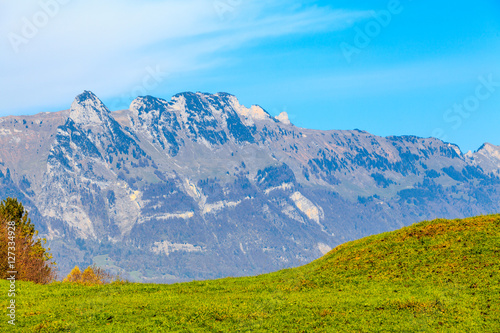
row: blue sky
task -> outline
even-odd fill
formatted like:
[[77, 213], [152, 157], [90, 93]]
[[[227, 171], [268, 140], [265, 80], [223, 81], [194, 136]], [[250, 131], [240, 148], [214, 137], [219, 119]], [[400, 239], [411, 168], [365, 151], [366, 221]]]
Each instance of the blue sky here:
[[135, 96], [147, 94], [168, 99], [174, 94], [184, 91], [227, 92], [235, 94], [244, 105], [259, 104], [274, 116], [285, 110], [295, 125], [314, 129], [362, 129], [377, 135], [399, 135], [436, 136], [459, 145], [463, 151], [476, 150], [484, 141], [500, 145], [500, 2], [493, 0], [440, 2], [400, 0], [380, 1], [310, 1], [210, 0], [135, 1], [129, 0], [28, 0], [0, 2], [0, 116], [55, 111], [68, 108], [75, 96], [84, 90], [92, 90], [112, 109], [126, 109]]

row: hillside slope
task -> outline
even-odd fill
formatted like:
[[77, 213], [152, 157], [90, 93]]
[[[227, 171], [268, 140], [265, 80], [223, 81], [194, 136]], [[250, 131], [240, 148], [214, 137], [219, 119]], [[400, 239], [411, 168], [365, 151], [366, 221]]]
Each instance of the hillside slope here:
[[[323, 257], [305, 266], [250, 278], [236, 278], [171, 285], [132, 284], [85, 287], [56, 283], [45, 287], [21, 282], [18, 300], [18, 330], [25, 332], [35, 331], [48, 332], [66, 331], [79, 332], [177, 332], [253, 332], [257, 331], [324, 332], [344, 331], [361, 332], [385, 331], [394, 332], [455, 332], [459, 331], [496, 332], [500, 331], [500, 214], [457, 220], [439, 220], [424, 222], [389, 233], [381, 234], [339, 246]], [[6, 293], [1, 293], [0, 300], [6, 302]], [[3, 280], [0, 285], [4, 291], [8, 286]], [[0, 328], [5, 330], [6, 322], [1, 321]]]

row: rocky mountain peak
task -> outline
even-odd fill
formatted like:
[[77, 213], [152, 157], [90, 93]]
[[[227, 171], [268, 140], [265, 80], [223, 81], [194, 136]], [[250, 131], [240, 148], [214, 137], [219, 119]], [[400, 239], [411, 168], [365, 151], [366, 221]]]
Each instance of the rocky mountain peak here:
[[449, 143], [446, 145], [453, 150], [459, 157], [463, 155], [462, 151], [461, 151], [459, 146], [455, 144]]
[[87, 125], [101, 125], [104, 119], [110, 116], [110, 112], [107, 108], [102, 102], [96, 95], [89, 91], [84, 91], [83, 93], [77, 96], [71, 106], [69, 118], [73, 120], [76, 124]]
[[157, 98], [150, 96], [141, 96], [143, 97], [138, 97], [131, 102], [129, 109], [130, 110], [137, 115], [141, 115], [153, 112], [161, 113], [160, 111], [164, 109], [168, 103], [164, 99]]
[[214, 94], [198, 92], [183, 92], [173, 96], [169, 102], [151, 96], [139, 97], [132, 102], [129, 109], [136, 118], [159, 118], [165, 112], [176, 114], [181, 122], [185, 123], [187, 127], [203, 119], [210, 122], [215, 121], [211, 126], [217, 126], [216, 123], [223, 127], [226, 127], [226, 122], [228, 118], [240, 118], [240, 121], [247, 126], [254, 126], [254, 120], [272, 120], [272, 116], [259, 106], [255, 105], [248, 107], [241, 105], [237, 97], [231, 94], [222, 92]]
[[239, 100], [233, 95], [226, 96], [228, 102], [231, 106], [236, 112], [238, 114], [248, 119], [255, 120], [268, 120], [272, 118], [264, 109], [257, 105], [253, 105], [249, 108], [245, 107], [245, 106], [240, 104]]
[[489, 143], [485, 143], [478, 149], [477, 153], [491, 158], [495, 158], [499, 160], [500, 160], [500, 146], [496, 146]]
[[289, 119], [289, 117], [287, 113], [286, 112], [282, 112], [275, 118], [278, 120], [282, 123], [286, 125], [290, 125], [291, 123]]

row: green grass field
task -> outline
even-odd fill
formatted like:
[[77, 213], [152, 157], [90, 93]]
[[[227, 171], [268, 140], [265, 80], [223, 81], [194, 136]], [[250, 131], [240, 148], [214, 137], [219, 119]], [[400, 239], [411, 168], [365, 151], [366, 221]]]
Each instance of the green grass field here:
[[[17, 325], [14, 329], [7, 324], [8, 317], [4, 315], [0, 323], [0, 331], [41, 332], [338, 332], [500, 332], [500, 214], [459, 220], [439, 220], [424, 222], [393, 232], [373, 236], [339, 246], [322, 258], [302, 267], [249, 278], [236, 278], [171, 285], [134, 284], [130, 283], [90, 287], [67, 284], [36, 285], [31, 283], [18, 283]], [[1, 300], [6, 313], [8, 282], [1, 281]]]

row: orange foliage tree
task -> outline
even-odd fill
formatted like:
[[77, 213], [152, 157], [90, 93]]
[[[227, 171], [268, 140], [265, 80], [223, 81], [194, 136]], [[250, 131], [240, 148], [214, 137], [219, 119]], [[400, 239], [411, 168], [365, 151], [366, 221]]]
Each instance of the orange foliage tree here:
[[16, 199], [12, 198], [8, 198], [0, 203], [0, 278], [4, 279], [10, 276], [9, 271], [17, 271], [16, 279], [43, 284], [49, 283], [55, 280], [56, 276], [55, 264], [52, 260], [52, 255], [48, 252], [51, 249], [45, 249], [46, 240], [38, 238], [38, 233], [35, 228], [22, 204]]
[[97, 267], [95, 264], [86, 268], [82, 273], [78, 266], [75, 266], [73, 269], [63, 281], [64, 282], [76, 283], [80, 284], [89, 285], [98, 285], [105, 284], [113, 282], [123, 282], [119, 276], [114, 276], [101, 268]]

